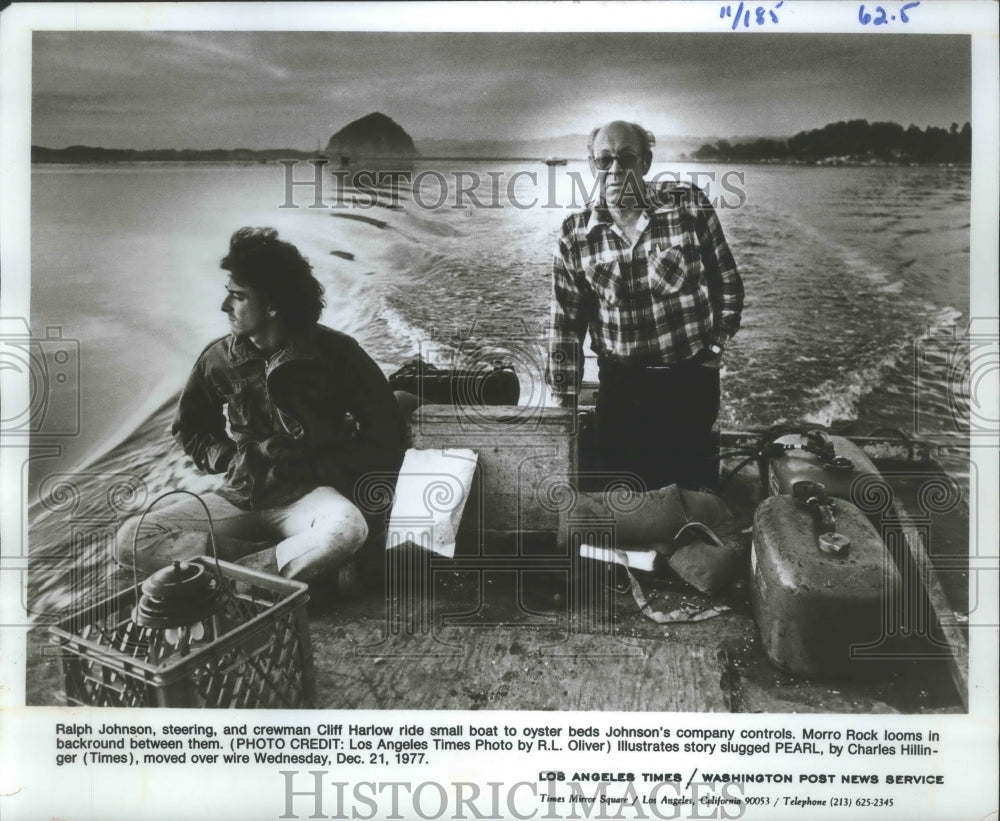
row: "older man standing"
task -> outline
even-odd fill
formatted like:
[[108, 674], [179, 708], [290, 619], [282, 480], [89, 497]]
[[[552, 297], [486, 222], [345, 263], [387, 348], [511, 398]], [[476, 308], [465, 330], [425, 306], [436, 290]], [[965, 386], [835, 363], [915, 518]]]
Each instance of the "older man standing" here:
[[652, 164], [653, 136], [636, 123], [614, 121], [593, 131], [589, 143], [590, 167], [598, 178], [599, 200], [564, 220], [554, 261], [550, 359], [547, 377], [552, 391], [564, 407], [574, 404], [582, 373], [582, 357], [577, 350], [588, 332], [599, 363], [599, 389], [596, 411], [598, 462], [602, 470], [633, 472], [650, 488], [676, 483], [688, 486], [712, 486], [716, 472], [710, 434], [719, 411], [721, 358], [727, 341], [739, 329], [744, 288], [716, 215], [704, 193], [694, 185], [672, 182], [654, 186], [643, 181]]

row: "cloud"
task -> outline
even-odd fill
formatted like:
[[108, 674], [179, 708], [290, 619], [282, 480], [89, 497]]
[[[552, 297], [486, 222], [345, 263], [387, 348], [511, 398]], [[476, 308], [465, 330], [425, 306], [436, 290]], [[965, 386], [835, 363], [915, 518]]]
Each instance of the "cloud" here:
[[850, 116], [943, 124], [970, 119], [970, 38], [962, 36], [880, 36], [759, 34], [749, 38], [713, 34], [285, 32], [37, 32], [34, 37], [34, 132], [55, 146], [79, 141], [78, 134], [106, 134], [103, 145], [124, 147], [209, 147], [234, 145], [312, 147], [351, 120], [377, 109], [394, 118], [416, 138], [516, 139], [584, 132], [607, 117], [635, 117], [660, 134], [780, 134]]

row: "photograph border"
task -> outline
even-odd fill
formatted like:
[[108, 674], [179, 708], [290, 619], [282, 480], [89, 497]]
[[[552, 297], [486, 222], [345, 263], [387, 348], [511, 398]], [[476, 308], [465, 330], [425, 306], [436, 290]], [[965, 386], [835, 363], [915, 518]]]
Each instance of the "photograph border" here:
[[[417, 3], [379, 4], [283, 3], [280, 13], [270, 4], [201, 4], [188, 9], [169, 4], [12, 4], [0, 14], [0, 267], [0, 317], [30, 325], [31, 230], [31, 38], [34, 31], [159, 30], [434, 31], [631, 31], [640, 16], [643, 31], [719, 31], [721, 2], [586, 4], [518, 3], [514, 27], [510, 3]], [[514, 728], [513, 736], [527, 738], [525, 728], [547, 726], [642, 728], [659, 720], [666, 726], [767, 728], [776, 726], [908, 730], [939, 733], [943, 739], [940, 768], [947, 787], [915, 786], [896, 792], [897, 806], [880, 809], [878, 818], [912, 818], [915, 805], [923, 818], [978, 818], [997, 812], [998, 605], [998, 524], [993, 490], [1000, 489], [996, 362], [988, 356], [974, 370], [978, 418], [969, 453], [979, 491], [970, 501], [970, 598], [979, 604], [969, 622], [969, 713], [919, 716], [744, 714], [539, 713], [514, 711], [454, 712], [447, 723]], [[147, 779], [141, 767], [94, 770], [55, 765], [55, 726], [69, 722], [155, 722], [148, 711], [123, 710], [114, 714], [86, 709], [25, 707], [26, 634], [29, 622], [22, 603], [27, 577], [27, 512], [23, 502], [28, 463], [26, 438], [4, 435], [0, 444], [0, 773], [0, 805], [11, 817], [34, 821], [37, 811], [69, 819], [106, 817], [107, 803], [92, 803], [92, 791], [118, 785], [118, 805], [139, 808], [133, 817], [189, 817], [206, 807], [198, 792], [210, 789], [219, 771], [163, 768]], [[967, 337], [995, 346], [999, 330], [997, 225], [1000, 220], [1000, 106], [996, 6], [993, 2], [923, 3], [907, 31], [916, 34], [965, 34], [971, 36], [973, 153], [971, 184], [970, 307]], [[582, 757], [543, 755], [537, 747], [514, 765], [501, 749], [419, 769], [404, 765], [379, 774], [350, 764], [329, 779], [353, 785], [388, 776], [423, 783], [505, 784], [505, 813], [512, 813], [511, 795], [518, 784], [540, 783], [560, 760], [567, 775], [588, 769], [608, 775], [610, 749]], [[238, 792], [213, 817], [308, 817], [308, 766], [278, 778], [275, 766], [223, 770]], [[764, 9], [780, 8], [781, 34], [825, 32], [880, 36], [871, 30], [862, 31], [841, 2], [762, 2]], [[360, 726], [380, 723], [427, 726], [441, 718], [423, 711], [318, 711], [291, 716], [298, 723], [329, 721]], [[4, 370], [0, 374], [4, 406], [28, 407], [33, 399], [27, 375]], [[181, 710], [169, 714], [179, 724], [221, 726], [230, 722], [266, 723], [251, 714], [229, 716]], [[819, 795], [825, 788], [822, 782], [807, 782], [772, 797]], [[787, 802], [764, 808], [758, 817], [783, 818], [804, 810]], [[798, 773], [818, 773], [825, 768], [807, 762], [768, 766]], [[854, 787], [841, 793], [858, 801], [887, 793]], [[837, 773], [867, 772], [860, 757], [838, 765]], [[297, 789], [307, 798], [295, 799], [298, 815], [288, 814]], [[925, 772], [921, 760], [899, 772]], [[679, 767], [675, 758], [660, 759], [666, 768]], [[753, 32], [732, 31], [732, 36], [753, 36]], [[701, 770], [712, 759], [696, 759]]]

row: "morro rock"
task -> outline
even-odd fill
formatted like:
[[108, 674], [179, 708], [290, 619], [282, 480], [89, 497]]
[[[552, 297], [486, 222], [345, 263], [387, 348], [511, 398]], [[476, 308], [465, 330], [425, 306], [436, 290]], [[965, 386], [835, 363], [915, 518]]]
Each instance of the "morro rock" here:
[[330, 157], [359, 158], [411, 158], [419, 156], [412, 139], [403, 128], [386, 115], [375, 112], [354, 121], [338, 131], [331, 137], [327, 145], [326, 152]]

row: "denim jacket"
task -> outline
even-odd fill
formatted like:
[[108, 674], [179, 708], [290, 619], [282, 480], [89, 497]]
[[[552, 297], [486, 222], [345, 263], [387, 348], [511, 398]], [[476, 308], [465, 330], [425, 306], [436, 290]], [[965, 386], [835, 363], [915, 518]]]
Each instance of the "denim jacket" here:
[[288, 504], [318, 486], [331, 486], [355, 502], [357, 480], [368, 472], [397, 472], [406, 444], [406, 428], [394, 396], [381, 370], [352, 337], [319, 325], [291, 338], [286, 346], [266, 359], [249, 340], [228, 335], [213, 342], [200, 354], [180, 398], [171, 431], [201, 471], [227, 474], [220, 495], [244, 510]]

